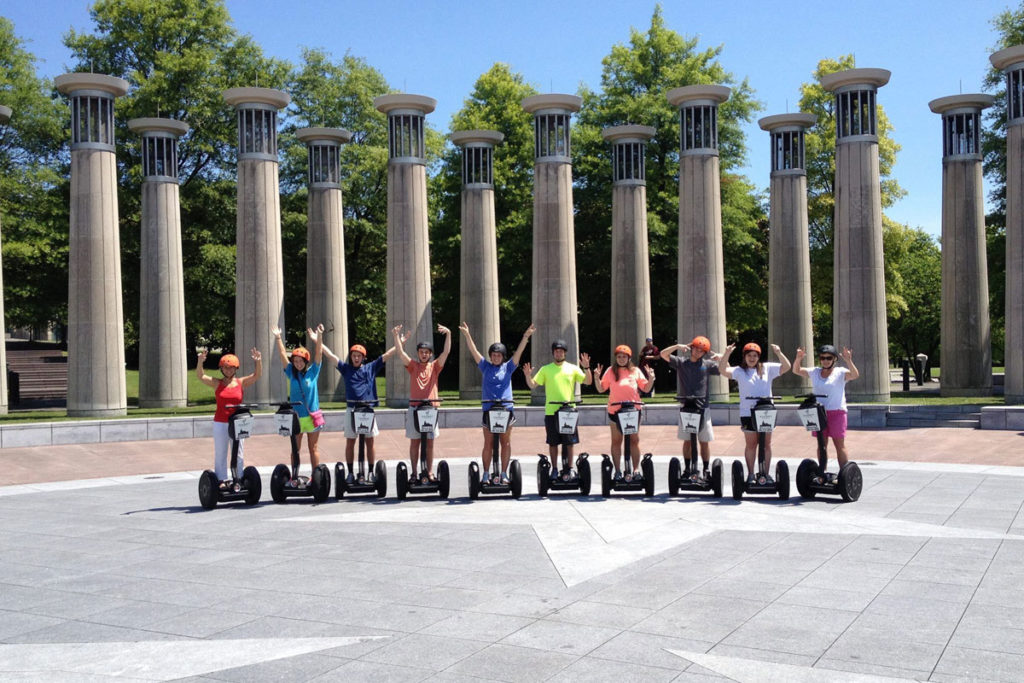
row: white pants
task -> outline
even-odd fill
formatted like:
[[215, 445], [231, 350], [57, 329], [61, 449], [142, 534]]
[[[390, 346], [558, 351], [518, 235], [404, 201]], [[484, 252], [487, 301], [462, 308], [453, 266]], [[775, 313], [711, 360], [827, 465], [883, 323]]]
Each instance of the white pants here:
[[[213, 422], [213, 432], [215, 455], [215, 473], [218, 479], [222, 481], [228, 479], [229, 451], [232, 442], [228, 434], [228, 422]], [[237, 478], [241, 478], [244, 468], [244, 440], [239, 441], [236, 474]]]

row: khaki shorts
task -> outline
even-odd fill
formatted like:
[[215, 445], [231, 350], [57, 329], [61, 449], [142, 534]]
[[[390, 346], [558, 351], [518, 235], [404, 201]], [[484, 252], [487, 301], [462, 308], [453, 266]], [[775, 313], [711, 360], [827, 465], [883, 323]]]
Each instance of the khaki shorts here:
[[[406, 437], [411, 440], [418, 440], [423, 436], [418, 430], [416, 426], [415, 413], [415, 407], [410, 406], [407, 410], [405, 422], [406, 433]], [[432, 432], [426, 434], [428, 439], [433, 439], [437, 438], [440, 432], [439, 425], [435, 424]], [[440, 418], [440, 413], [437, 417]]]
[[[699, 442], [710, 442], [714, 440], [714, 433], [711, 419], [709, 414], [705, 412], [703, 424], [697, 436]], [[680, 440], [689, 440], [690, 436], [689, 432], [684, 431], [680, 424], [677, 428], [677, 435]]]
[[[344, 434], [347, 439], [355, 439], [359, 436], [355, 431], [353, 414], [354, 410], [352, 407], [347, 407], [344, 424]], [[374, 419], [371, 434], [365, 435], [367, 439], [375, 437], [379, 434], [379, 429], [375, 419]]]

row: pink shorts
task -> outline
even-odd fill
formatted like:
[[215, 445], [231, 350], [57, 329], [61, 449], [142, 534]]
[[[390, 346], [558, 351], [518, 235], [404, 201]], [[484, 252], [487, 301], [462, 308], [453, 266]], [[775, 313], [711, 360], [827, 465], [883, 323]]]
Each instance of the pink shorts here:
[[[847, 428], [847, 411], [839, 410], [826, 411], [827, 417], [827, 423], [826, 427], [823, 431], [824, 438], [845, 439]], [[813, 436], [817, 437], [817, 432], [812, 432]]]

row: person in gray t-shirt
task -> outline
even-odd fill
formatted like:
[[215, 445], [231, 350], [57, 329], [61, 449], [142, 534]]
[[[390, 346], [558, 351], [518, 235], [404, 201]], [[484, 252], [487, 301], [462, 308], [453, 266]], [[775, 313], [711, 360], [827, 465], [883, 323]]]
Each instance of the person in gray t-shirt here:
[[[677, 394], [682, 397], [689, 396], [702, 397], [704, 412], [701, 429], [698, 435], [700, 446], [700, 454], [703, 461], [703, 475], [705, 479], [709, 478], [710, 442], [714, 440], [713, 429], [708, 408], [708, 399], [710, 392], [708, 379], [709, 375], [719, 375], [717, 360], [718, 355], [710, 352], [710, 342], [705, 336], [697, 336], [688, 344], [677, 344], [663, 349], [659, 355], [676, 371], [678, 385]], [[701, 476], [696, 461], [696, 454], [691, 454], [690, 436], [679, 426], [678, 436], [683, 442], [682, 452], [686, 464], [684, 476], [696, 480]], [[672, 355], [678, 349], [684, 356]]]

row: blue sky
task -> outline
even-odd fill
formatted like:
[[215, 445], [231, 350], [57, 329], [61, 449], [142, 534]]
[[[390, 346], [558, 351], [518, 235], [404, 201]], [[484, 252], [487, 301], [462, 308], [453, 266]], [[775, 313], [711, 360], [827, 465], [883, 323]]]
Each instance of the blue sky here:
[[[738, 79], [747, 78], [765, 107], [758, 117], [795, 110], [801, 83], [808, 81], [819, 59], [854, 53], [858, 66], [890, 69], [893, 76], [877, 97], [894, 126], [893, 136], [902, 146], [894, 173], [909, 195], [886, 213], [895, 220], [939, 234], [941, 229], [941, 120], [927, 108], [930, 100], [950, 94], [980, 92], [996, 37], [990, 22], [998, 12], [1016, 5], [988, 0], [894, 0], [887, 3], [859, 0], [828, 4], [828, 11], [815, 3], [780, 0], [776, 2], [665, 0], [663, 10], [667, 26], [683, 35], [699, 37], [701, 47], [724, 46], [720, 61]], [[228, 0], [227, 6], [239, 31], [251, 34], [267, 54], [296, 61], [302, 46], [324, 47], [338, 58], [348, 51], [382, 71], [393, 88], [438, 99], [438, 107], [428, 120], [445, 132], [478, 76], [498, 60], [509, 64], [542, 92], [575, 92], [581, 83], [599, 88], [602, 59], [614, 44], [628, 41], [630, 26], [643, 30], [648, 26], [655, 2], [584, 0], [538, 0], [457, 2], [393, 0], [387, 2]], [[39, 73], [50, 78], [63, 72], [71, 59], [60, 38], [70, 28], [92, 31], [85, 0], [8, 0], [0, 11], [15, 23], [15, 31], [40, 59]], [[743, 171], [758, 188], [768, 187], [768, 137], [754, 122], [747, 127], [748, 163]]]

